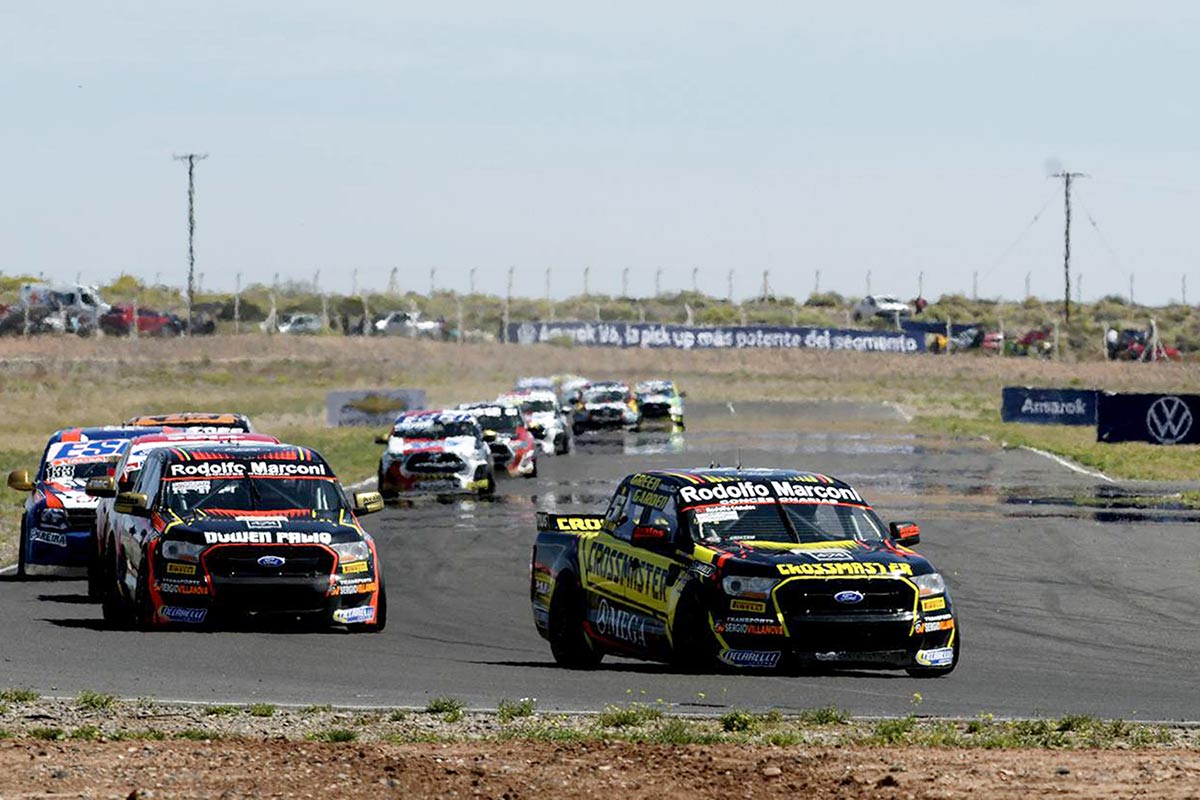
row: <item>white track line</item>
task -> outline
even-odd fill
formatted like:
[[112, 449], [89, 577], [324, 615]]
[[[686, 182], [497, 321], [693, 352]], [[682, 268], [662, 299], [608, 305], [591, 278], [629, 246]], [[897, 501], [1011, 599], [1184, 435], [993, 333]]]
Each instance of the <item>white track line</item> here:
[[17, 564], [13, 564], [0, 568], [0, 576], [4, 575], [15, 574], [17, 568]]
[[884, 401], [883, 405], [892, 409], [903, 418], [906, 423], [910, 423], [913, 421], [914, 417], [903, 409], [899, 404], [891, 401]]
[[352, 492], [362, 490], [375, 483], [377, 479], [374, 477], [370, 477], [346, 486], [346, 489]]
[[1043, 456], [1077, 473], [1105, 481], [1113, 484], [1115, 480], [1100, 472], [1088, 469], [1053, 453], [1029, 446], [1021, 446], [1021, 449]]

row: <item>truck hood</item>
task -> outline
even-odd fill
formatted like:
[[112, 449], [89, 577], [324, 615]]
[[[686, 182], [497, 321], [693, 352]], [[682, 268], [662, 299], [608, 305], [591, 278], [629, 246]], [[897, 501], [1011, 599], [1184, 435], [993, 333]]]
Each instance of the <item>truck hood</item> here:
[[476, 450], [476, 440], [472, 437], [465, 436], [442, 439], [407, 439], [396, 437], [390, 439], [388, 445], [388, 452], [394, 455], [404, 455], [419, 452], [449, 452], [461, 454], [470, 454]]
[[360, 541], [365, 537], [347, 513], [339, 524], [338, 519], [318, 519], [268, 514], [239, 516], [235, 510], [191, 515], [174, 524], [168, 522], [163, 538], [205, 545], [224, 544], [333, 544]]

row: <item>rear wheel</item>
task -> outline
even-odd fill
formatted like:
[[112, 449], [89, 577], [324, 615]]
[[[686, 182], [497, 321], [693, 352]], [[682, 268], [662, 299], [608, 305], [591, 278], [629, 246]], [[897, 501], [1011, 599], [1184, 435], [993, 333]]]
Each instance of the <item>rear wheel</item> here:
[[398, 499], [398, 493], [393, 490], [385, 489], [384, 474], [384, 470], [381, 462], [377, 472], [377, 488], [384, 500], [390, 501]]
[[484, 487], [478, 490], [478, 496], [482, 498], [490, 498], [495, 494], [496, 484], [493, 472], [489, 472], [486, 478], [486, 482]]
[[113, 565], [111, 573], [107, 575], [102, 594], [102, 612], [104, 621], [112, 627], [123, 628], [128, 626], [130, 622], [130, 616], [127, 604], [117, 584], [118, 577], [121, 573], [116, 564], [116, 557], [114, 556], [111, 561]]
[[951, 662], [947, 667], [911, 667], [905, 669], [908, 675], [915, 678], [932, 678], [941, 677], [950, 674], [956, 667], [960, 659], [961, 647], [961, 626], [956, 622], [956, 628], [954, 632], [954, 642], [952, 646], [953, 654]]
[[559, 585], [553, 596], [550, 612], [549, 627], [549, 638], [552, 654], [558, 664], [569, 669], [593, 669], [601, 663], [604, 655], [596, 647], [584, 629], [585, 611], [585, 599], [582, 589], [573, 578]]
[[148, 584], [148, 577], [144, 566], [137, 580], [131, 616], [135, 627], [139, 630], [150, 630], [153, 626], [154, 612]]

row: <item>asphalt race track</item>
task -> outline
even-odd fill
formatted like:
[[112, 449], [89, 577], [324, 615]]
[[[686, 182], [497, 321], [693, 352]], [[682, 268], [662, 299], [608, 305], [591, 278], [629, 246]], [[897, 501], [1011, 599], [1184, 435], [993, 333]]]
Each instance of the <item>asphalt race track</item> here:
[[[106, 630], [81, 580], [0, 580], [0, 686], [29, 686], [49, 695], [72, 696], [84, 689], [173, 700], [423, 706], [433, 696], [452, 695], [477, 708], [493, 708], [501, 698], [536, 697], [539, 709], [592, 709], [632, 700], [675, 704], [680, 712], [715, 712], [727, 707], [801, 709], [834, 704], [857, 714], [907, 714], [920, 692], [919, 714], [1055, 715], [1076, 713], [1150, 720], [1200, 720], [1200, 582], [1197, 520], [1184, 512], [1112, 513], [1075, 502], [1114, 488], [1026, 450], [1003, 450], [989, 443], [914, 436], [891, 407], [859, 404], [789, 404], [693, 409], [687, 436], [650, 433], [606, 437], [585, 444], [569, 457], [542, 460], [539, 479], [502, 481], [495, 503], [421, 501], [367, 518], [385, 559], [390, 604], [388, 629], [380, 636], [290, 631], [134, 632]], [[848, 672], [814, 676], [682, 675], [658, 665], [610, 659], [590, 674], [559, 669], [533, 627], [528, 599], [528, 560], [536, 510], [593, 510], [602, 506], [617, 479], [637, 469], [737, 463], [795, 467], [831, 472], [854, 483], [886, 519], [916, 519], [923, 527], [921, 548], [948, 578], [964, 628], [964, 655], [958, 670], [948, 678], [920, 681], [895, 673]]]

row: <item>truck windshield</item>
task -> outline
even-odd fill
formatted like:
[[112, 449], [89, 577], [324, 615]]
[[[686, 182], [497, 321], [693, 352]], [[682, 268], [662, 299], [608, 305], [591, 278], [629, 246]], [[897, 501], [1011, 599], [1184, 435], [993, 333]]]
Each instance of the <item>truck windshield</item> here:
[[857, 505], [808, 502], [779, 502], [763, 499], [752, 503], [728, 503], [694, 506], [683, 510], [684, 519], [694, 541], [709, 544], [725, 544], [745, 542], [811, 543], [850, 540], [866, 542], [880, 542], [884, 540], [883, 525], [871, 509]]
[[280, 511], [303, 510], [315, 512], [323, 516], [344, 510], [345, 504], [340, 487], [334, 479], [293, 478], [233, 477], [216, 479], [170, 478], [163, 481], [165, 500], [168, 509], [181, 516], [200, 510], [267, 511]]

